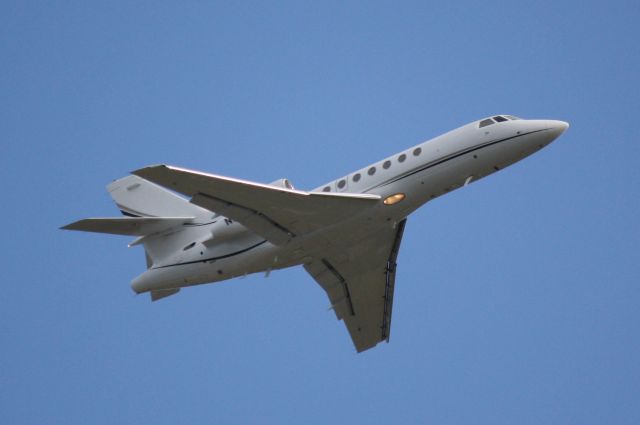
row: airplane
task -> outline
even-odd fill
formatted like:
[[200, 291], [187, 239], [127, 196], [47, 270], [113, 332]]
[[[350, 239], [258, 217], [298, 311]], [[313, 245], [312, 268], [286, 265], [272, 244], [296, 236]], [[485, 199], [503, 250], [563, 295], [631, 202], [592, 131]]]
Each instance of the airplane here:
[[568, 128], [568, 123], [555, 120], [528, 120], [509, 115], [495, 115], [465, 125], [308, 191], [297, 190], [287, 178], [264, 184], [166, 165], [153, 165], [138, 170], [108, 185], [106, 189], [125, 217], [83, 219], [67, 225], [63, 229], [132, 236], [137, 237], [128, 246], [143, 245], [148, 269], [132, 281], [130, 286], [137, 294], [149, 292], [152, 302], [170, 296], [189, 286], [218, 282], [259, 272], [268, 275], [273, 270], [301, 265], [324, 290], [337, 319], [344, 321], [357, 352], [368, 350], [383, 341], [389, 342], [398, 252], [408, 216], [425, 203], [496, 172], [534, 153], [552, 142]]

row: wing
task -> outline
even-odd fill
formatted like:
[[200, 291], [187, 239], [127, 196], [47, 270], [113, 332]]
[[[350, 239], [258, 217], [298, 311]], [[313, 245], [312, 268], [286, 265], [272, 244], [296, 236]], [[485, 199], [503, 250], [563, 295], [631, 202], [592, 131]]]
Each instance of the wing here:
[[309, 263], [305, 264], [305, 268], [327, 293], [332, 306], [339, 320], [344, 320], [357, 351], [360, 352], [373, 347], [383, 340], [389, 341], [396, 266], [396, 261], [406, 221], [406, 218], [394, 228], [386, 228], [356, 244], [335, 245], [327, 251], [317, 256]]
[[192, 203], [239, 222], [257, 234], [277, 245], [285, 244], [294, 237], [309, 234], [319, 229], [323, 229], [357, 215], [378, 204], [380, 197], [376, 195], [360, 194], [342, 194], [318, 192], [308, 192], [273, 186], [164, 165], [158, 165], [144, 168], [133, 172], [137, 176], [191, 197]]

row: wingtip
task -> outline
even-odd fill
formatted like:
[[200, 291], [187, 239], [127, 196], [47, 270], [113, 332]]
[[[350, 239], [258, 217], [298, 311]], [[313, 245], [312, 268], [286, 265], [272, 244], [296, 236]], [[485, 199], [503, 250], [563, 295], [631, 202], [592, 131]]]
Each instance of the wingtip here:
[[66, 225], [59, 227], [59, 230], [75, 230], [74, 225], [75, 225], [79, 222], [77, 221], [75, 222], [66, 224]]
[[167, 168], [169, 167], [165, 164], [156, 164], [148, 166], [132, 171], [131, 174], [144, 178], [145, 175], [147, 175], [154, 170], [157, 170], [163, 168]]

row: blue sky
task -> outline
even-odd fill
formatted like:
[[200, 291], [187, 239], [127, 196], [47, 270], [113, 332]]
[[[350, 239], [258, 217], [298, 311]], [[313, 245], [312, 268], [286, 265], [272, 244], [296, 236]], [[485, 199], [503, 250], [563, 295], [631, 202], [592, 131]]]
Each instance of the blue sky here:
[[[0, 301], [0, 422], [10, 424], [352, 423], [523, 424], [637, 424], [640, 420], [640, 249], [639, 201], [640, 9], [639, 2], [455, 2], [439, 4], [424, 2], [236, 2], [6, 2], [0, 4], [0, 120], [4, 234], [2, 295]], [[342, 324], [336, 321], [321, 290], [301, 268], [193, 288], [155, 304], [131, 292], [129, 282], [145, 269], [142, 250], [126, 248], [127, 238], [59, 231], [58, 227], [81, 217], [117, 215], [104, 187], [107, 183], [147, 164], [166, 163], [264, 182], [287, 176], [298, 188], [308, 189], [468, 122], [494, 113], [567, 120], [572, 126], [556, 143], [510, 168], [428, 204], [409, 218], [399, 259], [391, 342], [357, 356]]]

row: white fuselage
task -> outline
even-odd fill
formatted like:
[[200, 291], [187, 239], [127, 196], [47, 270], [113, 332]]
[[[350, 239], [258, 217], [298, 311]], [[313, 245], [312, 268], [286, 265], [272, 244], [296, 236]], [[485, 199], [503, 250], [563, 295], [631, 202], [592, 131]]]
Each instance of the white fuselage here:
[[[165, 256], [162, 262], [156, 264], [133, 281], [132, 288], [138, 293], [153, 290], [175, 288], [219, 281], [252, 273], [293, 266], [304, 263], [315, 246], [321, 247], [331, 244], [332, 234], [349, 235], [356, 242], [382, 226], [393, 226], [428, 201], [495, 172], [528, 156], [550, 143], [569, 126], [563, 121], [518, 119], [499, 122], [481, 128], [476, 121], [398, 153], [319, 187], [315, 191], [376, 194], [381, 196], [381, 201], [374, 209], [317, 234], [313, 233], [283, 246], [275, 246], [242, 226], [217, 215], [208, 222], [198, 223], [164, 237], [171, 238], [172, 246], [184, 242], [185, 249]], [[403, 200], [388, 206], [382, 201], [395, 194], [404, 194]], [[214, 244], [206, 243], [212, 234], [216, 235]], [[357, 221], [359, 226], [349, 226]]]

